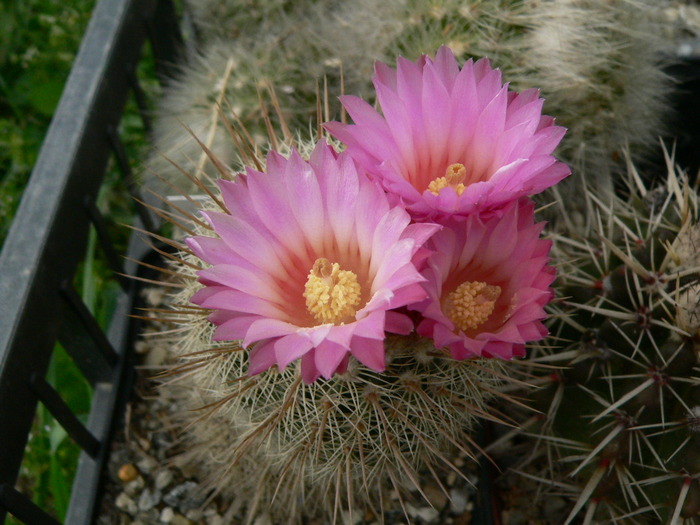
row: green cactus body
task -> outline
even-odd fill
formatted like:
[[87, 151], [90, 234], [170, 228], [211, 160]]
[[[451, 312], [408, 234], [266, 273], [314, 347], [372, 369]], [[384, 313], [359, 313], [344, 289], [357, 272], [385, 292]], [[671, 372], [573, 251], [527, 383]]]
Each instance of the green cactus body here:
[[614, 198], [607, 204], [593, 195], [590, 201], [591, 230], [588, 237], [579, 241], [563, 235], [557, 238], [554, 256], [559, 262], [560, 311], [554, 329], [557, 337], [571, 344], [559, 355], [542, 350], [536, 358], [562, 363], [564, 367], [544, 380], [548, 385], [535, 395], [536, 405], [546, 415], [539, 431], [530, 436], [538, 443], [530, 465], [522, 468], [531, 475], [539, 468], [538, 478], [551, 494], [564, 494], [572, 501], [566, 524], [580, 518], [587, 523], [610, 519], [633, 523], [680, 523], [679, 519], [698, 519], [700, 482], [700, 434], [697, 422], [700, 411], [700, 379], [699, 375], [700, 326], [697, 315], [699, 270], [698, 251], [687, 247], [695, 242], [698, 230], [698, 195], [670, 164], [665, 184], [653, 191], [646, 190], [633, 170], [630, 174], [629, 197]]

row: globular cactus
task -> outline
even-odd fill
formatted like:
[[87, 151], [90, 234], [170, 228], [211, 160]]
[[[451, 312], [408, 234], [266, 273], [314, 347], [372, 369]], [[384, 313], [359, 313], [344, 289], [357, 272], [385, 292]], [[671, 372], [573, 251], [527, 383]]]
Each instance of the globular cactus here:
[[186, 429], [182, 439], [182, 454], [174, 461], [195, 471], [202, 483], [201, 489], [223, 495], [226, 501], [244, 502], [249, 521], [266, 510], [275, 522], [294, 523], [313, 516], [329, 523], [354, 512], [356, 518], [370, 511], [381, 520], [382, 512], [400, 510], [388, 495], [395, 491], [403, 501], [409, 491], [423, 491], [424, 470], [442, 486], [445, 473], [451, 471], [463, 476], [453, 461], [457, 451], [474, 458], [477, 451], [471, 433], [478, 417], [491, 417], [484, 403], [497, 394], [497, 387], [506, 376], [502, 362], [493, 360], [455, 361], [435, 354], [435, 349], [417, 341], [395, 340], [388, 352], [390, 361], [383, 375], [356, 364], [344, 375], [310, 385], [302, 382], [295, 366], [282, 373], [272, 371], [248, 378], [246, 354], [234, 345], [212, 346], [207, 324], [200, 323], [199, 332], [188, 337], [187, 355], [181, 356], [181, 370], [187, 373], [161, 389], [163, 395], [177, 402], [178, 412], [172, 416], [178, 427]]
[[560, 311], [552, 327], [556, 339], [555, 350], [542, 348], [532, 354], [533, 361], [563, 366], [540, 380], [543, 388], [533, 396], [541, 417], [530, 419], [524, 445], [530, 451], [516, 469], [535, 483], [540, 495], [540, 513], [548, 499], [566, 497], [569, 503], [564, 523], [613, 521], [639, 523], [698, 523], [700, 515], [700, 368], [700, 320], [698, 316], [700, 279], [700, 229], [698, 192], [668, 160], [668, 175], [653, 189], [646, 189], [631, 162], [629, 166], [629, 196], [604, 199], [591, 192], [587, 193], [591, 223], [588, 237], [580, 238], [564, 233], [556, 236], [554, 255], [559, 264]]
[[[479, 448], [471, 434], [478, 419], [508, 420], [508, 416], [491, 410], [486, 404], [495, 397], [520, 403], [499, 390], [501, 383], [517, 381], [508, 375], [506, 362], [496, 359], [454, 360], [428, 340], [414, 334], [389, 336], [385, 341], [386, 371], [378, 372], [351, 358], [346, 372], [310, 383], [303, 382], [297, 361], [279, 372], [276, 367], [253, 376], [249, 375], [250, 351], [242, 347], [240, 341], [212, 342], [213, 325], [207, 318], [212, 311], [192, 305], [189, 300], [201, 286], [196, 272], [207, 266], [185, 246], [169, 240], [182, 251], [171, 256], [173, 285], [181, 291], [171, 297], [164, 316], [174, 325], [159, 340], [167, 346], [174, 363], [160, 389], [161, 395], [178, 407], [172, 415], [173, 424], [182, 430], [182, 453], [174, 460], [195, 470], [204, 493], [221, 494], [228, 500], [243, 502], [249, 521], [265, 510], [279, 523], [295, 523], [314, 516], [328, 523], [341, 520], [341, 514], [370, 511], [381, 520], [384, 511], [397, 509], [388, 492], [399, 494], [401, 508], [409, 491], [422, 492], [426, 472], [440, 487], [446, 471], [465, 476], [454, 463], [456, 453], [477, 459]], [[212, 235], [207, 224], [192, 217], [172, 220], [190, 235]], [[310, 148], [300, 143], [302, 153]]]
[[[378, 3], [368, 0], [347, 3], [305, 2], [292, 9], [287, 2], [270, 2], [259, 7], [259, 17], [234, 40], [235, 29], [227, 29], [239, 23], [236, 0], [216, 0], [209, 11], [191, 3], [203, 35], [216, 34], [205, 39], [201, 50], [165, 92], [155, 139], [156, 149], [181, 163], [199, 168], [200, 151], [182, 125], [188, 125], [205, 144], [211, 134], [214, 151], [223, 159], [234, 158], [232, 147], [218, 138], [226, 134], [216, 109], [222, 93], [251, 132], [262, 138], [266, 131], [258, 99], [258, 89], [274, 88], [290, 127], [307, 125], [305, 119], [316, 111], [316, 86], [327, 84], [330, 94], [353, 93], [372, 101], [371, 73], [375, 60], [393, 63], [398, 54], [415, 61], [422, 53], [432, 55], [440, 45], [448, 45], [462, 62], [471, 57], [487, 56], [516, 90], [537, 86], [545, 99], [545, 113], [557, 116], [557, 122], [569, 129], [560, 149], [560, 158], [574, 167], [574, 174], [561, 190], [568, 195], [579, 194], [584, 183], [612, 191], [612, 178], [625, 169], [620, 152], [628, 145], [634, 158], [644, 158], [672, 113], [667, 96], [672, 86], [663, 69], [671, 46], [655, 35], [669, 32], [672, 24], [663, 14], [662, 5], [651, 0], [627, 0], [623, 2], [602, 2], [594, 0], [530, 1], [435, 0], [430, 2], [393, 0]], [[154, 154], [151, 169], [183, 185], [180, 175]], [[327, 118], [338, 117], [341, 108], [331, 96]]]
[[314, 2], [264, 2], [252, 9], [242, 6], [250, 2], [223, 1], [191, 2], [194, 20], [202, 37], [200, 43], [186, 54], [175, 76], [164, 89], [157, 108], [152, 140], [153, 150], [146, 160], [142, 179], [147, 186], [162, 194], [174, 193], [167, 183], [195, 192], [197, 187], [172, 164], [186, 170], [203, 182], [217, 173], [214, 166], [208, 161], [198, 141], [205, 145], [224, 163], [234, 163], [237, 159], [236, 147], [227, 132], [226, 119], [247, 132], [254, 148], [267, 148], [270, 128], [282, 129], [285, 133], [281, 140], [291, 143], [291, 129], [307, 130], [317, 114], [317, 102], [325, 89], [337, 94], [341, 91], [338, 82], [324, 85], [323, 76], [329, 70], [336, 73], [332, 78], [339, 78], [337, 66], [328, 67], [310, 47], [306, 35], [313, 31], [310, 9]]
[[198, 42], [205, 43], [221, 39], [238, 40], [260, 39], [263, 35], [280, 34], [278, 25], [282, 19], [301, 21], [300, 13], [305, 13], [310, 7], [323, 3], [321, 0], [187, 0], [183, 2], [185, 13], [190, 17]]
[[621, 152], [627, 146], [635, 159], [644, 158], [655, 143], [671, 111], [667, 97], [672, 85], [663, 68], [670, 58], [670, 43], [656, 36], [669, 27], [670, 21], [664, 16], [661, 4], [650, 0], [603, 2], [596, 0], [568, 0], [523, 2], [510, 0], [464, 2], [456, 0], [391, 2], [382, 3], [382, 16], [375, 17], [369, 0], [365, 0], [359, 9], [355, 2], [327, 15], [327, 22], [319, 23], [318, 37], [334, 57], [344, 64], [346, 84], [354, 91], [369, 94], [368, 80], [374, 60], [390, 61], [399, 54], [412, 60], [445, 44], [462, 60], [486, 55], [516, 90], [537, 86], [546, 100], [544, 108], [547, 114], [556, 115], [558, 124], [569, 128], [559, 150], [560, 158], [572, 166], [574, 174], [559, 191], [579, 193], [584, 183], [580, 174], [585, 169], [587, 184], [612, 191], [613, 177], [624, 171]]

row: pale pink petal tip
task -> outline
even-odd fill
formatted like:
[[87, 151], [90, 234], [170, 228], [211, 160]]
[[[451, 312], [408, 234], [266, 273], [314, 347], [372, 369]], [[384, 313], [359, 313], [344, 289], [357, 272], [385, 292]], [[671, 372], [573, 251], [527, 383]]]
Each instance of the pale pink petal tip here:
[[534, 195], [557, 183], [570, 173], [569, 167], [554, 158], [553, 153], [566, 130], [555, 125], [552, 118], [541, 114], [543, 100], [535, 88], [520, 93], [509, 91], [498, 69], [493, 69], [487, 59], [465, 63], [461, 68], [451, 51], [443, 45], [433, 59], [425, 55], [415, 62], [399, 59], [396, 72], [384, 64], [376, 64], [374, 81], [381, 114], [356, 97], [343, 97], [342, 101], [355, 124], [328, 123], [326, 128], [347, 146], [347, 151], [359, 165], [382, 184], [386, 191], [398, 195], [414, 218], [436, 220], [453, 215], [467, 215], [489, 209], [499, 208], [520, 197]]
[[455, 360], [479, 356], [509, 359], [523, 355], [525, 343], [540, 339], [548, 333], [542, 321], [546, 318], [545, 306], [552, 298], [551, 284], [554, 278], [554, 269], [547, 264], [551, 241], [538, 238], [543, 225], [534, 223], [534, 204], [526, 198], [505, 207], [500, 214], [495, 214], [487, 219], [471, 216], [465, 219], [447, 221], [444, 229], [434, 235], [425, 245], [434, 252], [427, 260], [427, 266], [423, 273], [427, 279], [423, 285], [430, 298], [408, 306], [422, 313], [423, 318], [416, 330], [422, 336], [432, 338], [437, 348], [447, 348]]
[[428, 295], [420, 284], [425, 280], [415, 265], [422, 264], [427, 254], [421, 245], [439, 228], [432, 225], [412, 225], [408, 212], [392, 203], [383, 189], [357, 170], [356, 165], [346, 153], [337, 154], [329, 145], [320, 141], [307, 162], [295, 151], [287, 158], [271, 152], [265, 173], [249, 169], [245, 176], [219, 185], [229, 212], [203, 214], [217, 237], [194, 236], [185, 242], [207, 266], [198, 273], [202, 287], [190, 300], [213, 311], [208, 319], [217, 326], [215, 340], [239, 340], [249, 350], [249, 374], [259, 374], [275, 366], [281, 370], [297, 362], [302, 379], [309, 383], [346, 370], [350, 356], [373, 370], [382, 371], [385, 365], [384, 344], [385, 332], [408, 333], [414, 328], [408, 317], [393, 311]]

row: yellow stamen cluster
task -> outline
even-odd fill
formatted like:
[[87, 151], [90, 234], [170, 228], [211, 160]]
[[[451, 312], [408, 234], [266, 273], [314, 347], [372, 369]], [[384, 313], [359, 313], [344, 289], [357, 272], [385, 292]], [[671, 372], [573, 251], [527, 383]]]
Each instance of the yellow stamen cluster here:
[[338, 263], [331, 263], [327, 258], [318, 258], [314, 263], [306, 282], [304, 296], [308, 312], [321, 324], [327, 323], [340, 324], [345, 321], [354, 318], [357, 306], [361, 303], [362, 290], [355, 273], [347, 270], [341, 270]]
[[446, 170], [444, 177], [439, 177], [429, 183], [428, 190], [435, 195], [439, 195], [440, 190], [446, 187], [450, 186], [456, 191], [457, 195], [462, 195], [466, 187], [463, 184], [467, 174], [465, 166], [462, 164], [457, 163], [455, 164], [451, 164]]
[[496, 301], [501, 293], [501, 287], [478, 281], [465, 281], [447, 296], [446, 314], [461, 331], [473, 330], [488, 320], [495, 307]]

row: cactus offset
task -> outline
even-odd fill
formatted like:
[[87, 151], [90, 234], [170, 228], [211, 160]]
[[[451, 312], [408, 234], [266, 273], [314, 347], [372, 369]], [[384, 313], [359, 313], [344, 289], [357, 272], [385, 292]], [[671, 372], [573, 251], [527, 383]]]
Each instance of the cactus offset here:
[[531, 431], [527, 439], [536, 442], [535, 451], [518, 469], [541, 482], [540, 488], [551, 495], [565, 495], [571, 500], [566, 523], [582, 517], [587, 524], [597, 520], [629, 518], [632, 523], [678, 522], [679, 518], [698, 517], [700, 492], [700, 435], [697, 421], [700, 410], [700, 379], [698, 375], [700, 328], [697, 315], [700, 278], [697, 238], [700, 229], [697, 191], [688, 186], [687, 179], [668, 162], [668, 173], [662, 186], [647, 191], [631, 163], [628, 198], [614, 197], [608, 202], [590, 192], [589, 196], [591, 224], [589, 237], [579, 240], [561, 235], [556, 239], [554, 257], [560, 264], [561, 315], [554, 327], [557, 337], [572, 343], [561, 353], [541, 349], [533, 358], [563, 365], [563, 369], [543, 379], [544, 388], [535, 396], [537, 406], [545, 415], [539, 431]]

